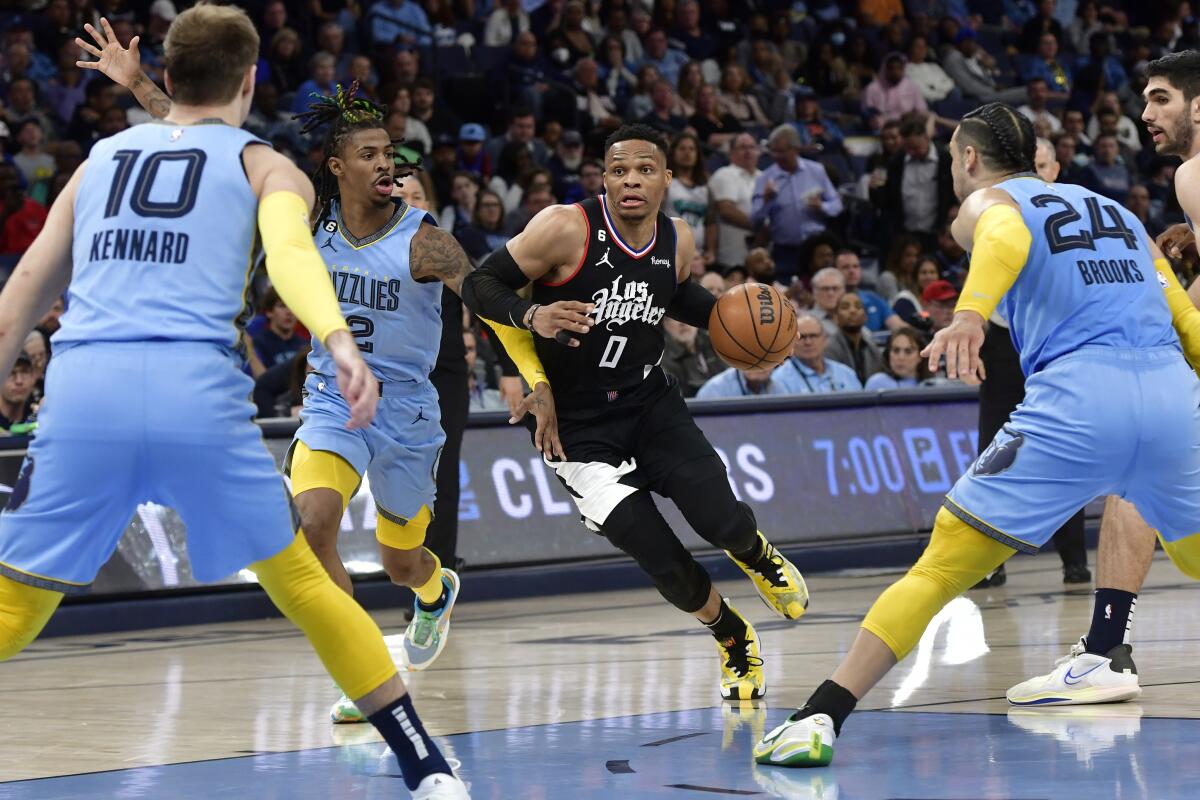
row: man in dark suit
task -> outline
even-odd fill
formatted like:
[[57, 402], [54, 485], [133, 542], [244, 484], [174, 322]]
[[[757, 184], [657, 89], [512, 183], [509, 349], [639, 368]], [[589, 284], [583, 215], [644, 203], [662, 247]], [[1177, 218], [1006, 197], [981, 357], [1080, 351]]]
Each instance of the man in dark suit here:
[[909, 114], [902, 119], [900, 129], [902, 148], [889, 164], [885, 184], [873, 192], [876, 207], [881, 209], [888, 240], [900, 233], [911, 233], [920, 239], [925, 250], [933, 251], [936, 240], [936, 232], [944, 222], [954, 199], [950, 154], [941, 146], [932, 142], [929, 135], [926, 114]]

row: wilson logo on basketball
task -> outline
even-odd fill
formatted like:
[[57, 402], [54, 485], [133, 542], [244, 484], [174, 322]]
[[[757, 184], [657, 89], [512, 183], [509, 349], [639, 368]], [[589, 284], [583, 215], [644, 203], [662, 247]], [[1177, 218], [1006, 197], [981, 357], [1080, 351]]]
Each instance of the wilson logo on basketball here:
[[593, 315], [598, 325], [603, 324], [607, 331], [628, 322], [637, 321], [656, 326], [665, 315], [666, 308], [654, 305], [654, 295], [650, 292], [648, 283], [641, 281], [626, 281], [622, 286], [622, 276], [617, 276], [608, 287], [599, 290], [592, 295], [594, 306]]
[[773, 299], [773, 295], [769, 287], [762, 285], [757, 294], [757, 298], [759, 306], [759, 325], [765, 325], [774, 323], [776, 318], [776, 311]]

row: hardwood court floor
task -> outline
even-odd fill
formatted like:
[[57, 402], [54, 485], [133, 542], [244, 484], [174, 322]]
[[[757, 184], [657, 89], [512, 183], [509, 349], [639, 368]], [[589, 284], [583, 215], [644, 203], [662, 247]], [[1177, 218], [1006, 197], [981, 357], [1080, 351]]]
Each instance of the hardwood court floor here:
[[[757, 768], [748, 755], [755, 738], [782, 719], [835, 666], [870, 603], [896, 572], [811, 575], [812, 609], [799, 624], [774, 619], [744, 580], [720, 587], [759, 628], [768, 679], [767, 701], [732, 708], [718, 698], [716, 648], [704, 630], [646, 590], [459, 605], [450, 644], [430, 671], [405, 676], [427, 725], [459, 761], [476, 800], [742, 796], [870, 800], [874, 798], [1200, 798], [1200, 688], [1196, 651], [1200, 633], [1200, 592], [1160, 556], [1138, 604], [1133, 641], [1145, 694], [1136, 702], [1103, 707], [1011, 711], [1002, 696], [1007, 685], [1048, 669], [1088, 627], [1091, 591], [1064, 592], [1056, 556], [1014, 559], [1005, 588], [968, 593], [934, 621], [917, 651], [863, 702], [844, 730], [832, 769], [803, 771]], [[368, 726], [331, 726], [325, 714], [336, 693], [305, 641], [281, 620], [42, 640], [0, 667], [0, 798], [183, 797], [375, 798], [408, 796]], [[403, 619], [396, 611], [376, 615], [386, 632], [400, 632]]]

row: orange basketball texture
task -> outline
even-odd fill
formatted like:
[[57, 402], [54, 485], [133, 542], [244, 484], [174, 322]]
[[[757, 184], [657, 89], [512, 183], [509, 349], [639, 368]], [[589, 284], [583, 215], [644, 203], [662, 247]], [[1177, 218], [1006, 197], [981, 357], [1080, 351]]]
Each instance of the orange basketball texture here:
[[792, 352], [797, 326], [794, 309], [789, 301], [773, 286], [749, 282], [730, 289], [719, 298], [710, 315], [709, 326], [710, 338], [715, 351], [727, 364], [739, 369], [770, 369], [783, 362]]

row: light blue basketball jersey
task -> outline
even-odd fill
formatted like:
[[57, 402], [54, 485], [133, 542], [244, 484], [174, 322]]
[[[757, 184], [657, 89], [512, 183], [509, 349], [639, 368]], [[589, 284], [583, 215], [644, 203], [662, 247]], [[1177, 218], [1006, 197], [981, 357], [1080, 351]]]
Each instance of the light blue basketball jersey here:
[[[377, 378], [383, 382], [426, 382], [440, 350], [442, 282], [418, 282], [412, 277], [409, 258], [412, 239], [423, 222], [436, 224], [430, 215], [403, 203], [397, 205], [396, 213], [384, 228], [365, 239], [357, 239], [345, 229], [336, 199], [330, 215], [316, 231], [315, 242], [329, 269], [343, 314], [365, 360]], [[328, 376], [337, 374], [329, 352], [315, 340], [308, 361], [317, 373]]]
[[60, 330], [52, 337], [56, 346], [102, 341], [208, 341], [232, 348], [238, 341], [238, 319], [246, 307], [248, 280], [257, 252], [257, 199], [246, 177], [241, 158], [245, 146], [262, 141], [245, 131], [223, 124], [175, 125], [149, 122], [97, 142], [92, 149], [77, 194], [74, 211], [73, 275]]
[[1009, 320], [1011, 332], [1026, 377], [1032, 375], [1057, 358], [1089, 345], [1142, 349], [1179, 344], [1161, 285], [1157, 278], [1144, 229], [1135, 217], [1113, 201], [1077, 185], [1048, 184], [1036, 177], [1017, 177], [996, 185], [1015, 200], [1033, 239], [1028, 261], [1001, 304], [1003, 316]]

